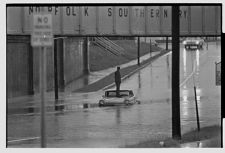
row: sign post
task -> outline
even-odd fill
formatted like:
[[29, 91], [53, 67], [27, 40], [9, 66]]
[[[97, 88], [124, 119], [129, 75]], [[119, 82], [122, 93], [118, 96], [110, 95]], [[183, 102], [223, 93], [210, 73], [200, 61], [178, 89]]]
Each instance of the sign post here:
[[46, 82], [46, 47], [51, 47], [53, 43], [52, 28], [52, 16], [49, 14], [35, 14], [33, 17], [33, 30], [31, 39], [31, 43], [33, 47], [39, 47], [40, 52], [39, 56], [40, 62], [40, 73], [39, 71], [40, 76], [39, 80], [40, 86], [41, 106], [41, 147], [44, 148], [46, 147], [46, 137], [45, 110], [45, 102]]
[[45, 47], [41, 47], [40, 52], [40, 81], [39, 80], [40, 86], [41, 103], [41, 147], [44, 148], [46, 147], [46, 132], [45, 128], [46, 130], [45, 119], [45, 99], [46, 83], [46, 51]]
[[198, 106], [197, 97], [196, 88], [194, 85], [194, 94], [195, 98], [196, 112], [197, 126], [198, 131], [200, 131], [200, 124], [199, 119]]

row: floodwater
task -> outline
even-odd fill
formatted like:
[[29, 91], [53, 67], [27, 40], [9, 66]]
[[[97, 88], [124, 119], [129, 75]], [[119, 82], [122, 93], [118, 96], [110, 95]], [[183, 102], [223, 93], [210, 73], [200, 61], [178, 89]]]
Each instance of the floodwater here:
[[[47, 147], [80, 147], [96, 147], [100, 148], [109, 147], [123, 147], [123, 146], [137, 143], [141, 141], [158, 139], [164, 137], [171, 137], [172, 133], [171, 129], [172, 125], [171, 94], [171, 53], [161, 57], [146, 67], [136, 73], [121, 83], [121, 89], [132, 89], [137, 97], [142, 103], [131, 106], [98, 107], [53, 113], [48, 113], [46, 119]], [[181, 130], [182, 134], [186, 132], [197, 128], [194, 95], [194, 84], [197, 89], [197, 95], [200, 123], [201, 127], [215, 124], [220, 125], [221, 105], [221, 87], [215, 85], [215, 62], [221, 61], [221, 48], [220, 44], [210, 43], [208, 49], [198, 50], [185, 50], [181, 44], [180, 55], [180, 100]], [[17, 115], [8, 117], [8, 147], [40, 147], [40, 115]], [[99, 91], [95, 93], [86, 93], [80, 96], [81, 101], [97, 103], [104, 91]], [[71, 96], [72, 101], [76, 93]], [[78, 96], [74, 102], [79, 100]]]

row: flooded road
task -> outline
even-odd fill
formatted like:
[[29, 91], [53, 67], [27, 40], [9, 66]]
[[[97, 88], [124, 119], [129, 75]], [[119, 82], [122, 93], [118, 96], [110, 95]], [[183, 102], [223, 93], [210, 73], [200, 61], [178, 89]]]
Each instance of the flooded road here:
[[[125, 145], [138, 143], [138, 142], [151, 139], [152, 140], [164, 137], [170, 137], [172, 133], [171, 116], [172, 112], [171, 107], [171, 53], [161, 57], [146, 67], [136, 73], [121, 83], [121, 89], [132, 89], [137, 97], [141, 102], [141, 105], [109, 107], [99, 107], [54, 113], [48, 113], [47, 119], [47, 147], [100, 147], [121, 147]], [[197, 128], [195, 113], [194, 92], [193, 87], [195, 83], [197, 90], [197, 95], [200, 119], [200, 126], [202, 127], [215, 124], [220, 125], [221, 105], [221, 86], [215, 86], [215, 62], [221, 61], [221, 48], [220, 44], [210, 43], [208, 50], [204, 47], [204, 50], [186, 51], [181, 44], [180, 53], [180, 98], [181, 130], [182, 134], [186, 132]], [[8, 118], [8, 147], [40, 147], [40, 115], [15, 115]], [[86, 93], [86, 98], [82, 97], [84, 102], [92, 100], [92, 103], [97, 103], [104, 91], [99, 91], [95, 93]], [[76, 93], [70, 98], [76, 97]]]

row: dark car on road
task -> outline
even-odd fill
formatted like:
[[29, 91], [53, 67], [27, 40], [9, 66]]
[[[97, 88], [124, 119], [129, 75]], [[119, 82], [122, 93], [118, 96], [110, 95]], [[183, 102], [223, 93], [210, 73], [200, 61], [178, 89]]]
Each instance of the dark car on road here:
[[185, 49], [195, 49], [195, 48], [199, 49], [203, 48], [204, 42], [204, 40], [200, 38], [188, 38], [183, 41], [183, 46], [184, 44]]

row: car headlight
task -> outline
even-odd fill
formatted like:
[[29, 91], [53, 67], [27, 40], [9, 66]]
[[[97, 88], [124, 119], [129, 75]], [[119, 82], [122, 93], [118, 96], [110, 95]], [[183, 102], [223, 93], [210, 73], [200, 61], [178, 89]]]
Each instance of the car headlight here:
[[196, 44], [199, 44], [199, 41], [196, 41]]

